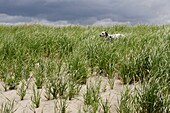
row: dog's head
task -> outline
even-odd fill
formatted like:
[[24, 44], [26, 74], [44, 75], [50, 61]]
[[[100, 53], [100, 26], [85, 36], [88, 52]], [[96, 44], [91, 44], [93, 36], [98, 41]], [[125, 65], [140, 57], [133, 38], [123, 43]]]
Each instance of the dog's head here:
[[108, 33], [104, 31], [100, 33], [100, 37], [107, 37], [108, 35]]

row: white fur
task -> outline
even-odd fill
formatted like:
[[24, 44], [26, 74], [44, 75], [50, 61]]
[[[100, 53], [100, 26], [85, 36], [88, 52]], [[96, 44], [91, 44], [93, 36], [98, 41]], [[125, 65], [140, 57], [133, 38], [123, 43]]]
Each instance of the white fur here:
[[125, 35], [123, 34], [108, 34], [107, 32], [103, 31], [102, 33], [101, 31], [100, 37], [104, 37], [109, 39], [109, 40], [121, 38], [125, 37]]

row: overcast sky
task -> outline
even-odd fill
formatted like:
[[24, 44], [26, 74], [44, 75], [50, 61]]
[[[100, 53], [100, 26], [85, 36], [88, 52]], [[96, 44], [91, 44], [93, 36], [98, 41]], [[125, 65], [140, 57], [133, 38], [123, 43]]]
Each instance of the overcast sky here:
[[39, 22], [51, 24], [61, 25], [72, 24], [95, 25], [107, 25], [119, 23], [136, 24], [140, 23], [147, 24], [155, 24], [170, 23], [170, 1], [168, 0], [0, 0], [0, 23], [9, 23], [13, 24], [17, 23], [34, 22]]

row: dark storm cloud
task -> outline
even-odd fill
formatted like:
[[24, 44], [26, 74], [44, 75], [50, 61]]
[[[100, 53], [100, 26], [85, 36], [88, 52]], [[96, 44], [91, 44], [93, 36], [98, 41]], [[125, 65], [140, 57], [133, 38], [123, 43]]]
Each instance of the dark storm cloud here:
[[170, 2], [167, 0], [149, 0], [145, 1], [137, 0], [1, 0], [0, 3], [0, 23], [6, 23], [29, 22], [36, 22], [38, 21], [48, 23], [53, 23], [58, 24], [60, 23], [67, 24], [71, 23], [76, 24], [96, 24], [98, 25], [106, 23], [106, 24], [125, 23], [160, 23], [165, 23], [170, 22], [169, 10], [170, 8]]

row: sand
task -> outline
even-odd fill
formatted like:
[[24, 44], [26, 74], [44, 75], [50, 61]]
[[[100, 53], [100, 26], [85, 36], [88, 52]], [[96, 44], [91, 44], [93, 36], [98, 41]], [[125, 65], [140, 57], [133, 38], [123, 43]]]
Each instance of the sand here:
[[[15, 113], [34, 113], [34, 109], [36, 112], [37, 113], [54, 113], [54, 101], [57, 101], [55, 100], [46, 100], [46, 98], [44, 96], [44, 89], [40, 89], [42, 90], [40, 103], [40, 107], [35, 109], [32, 107], [31, 96], [33, 95], [32, 90], [31, 88], [28, 88], [26, 94], [27, 95], [23, 98], [25, 99], [21, 101], [18, 95], [17, 94], [17, 90], [10, 90], [5, 92], [2, 86], [2, 81], [0, 84], [0, 105], [8, 100], [12, 101], [13, 99], [15, 102], [15, 106], [16, 110]], [[106, 90], [105, 92], [101, 92], [101, 95], [104, 101], [106, 98], [110, 100], [111, 107], [110, 109], [111, 113], [116, 113], [116, 106], [118, 105], [118, 101], [120, 98], [121, 91], [122, 91], [124, 87], [125, 86], [121, 84], [120, 80], [116, 79], [114, 83], [114, 87], [113, 90], [111, 90], [106, 77], [100, 77], [100, 78], [102, 81], [101, 87], [102, 87], [106, 86]], [[78, 113], [78, 112], [83, 106], [83, 94], [85, 93], [86, 89], [86, 85], [83, 85], [81, 89], [80, 94], [75, 96], [73, 99], [69, 100], [67, 100], [67, 113]], [[88, 82], [98, 80], [96, 76], [88, 79]]]

